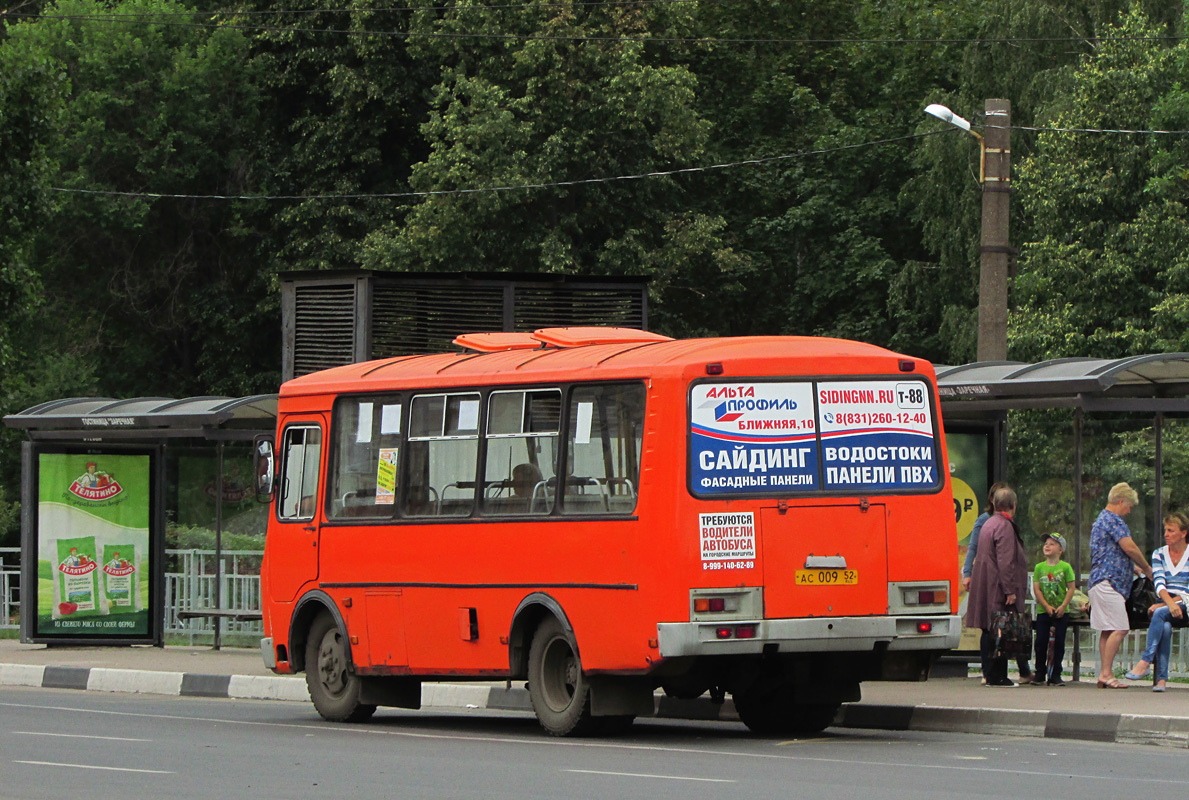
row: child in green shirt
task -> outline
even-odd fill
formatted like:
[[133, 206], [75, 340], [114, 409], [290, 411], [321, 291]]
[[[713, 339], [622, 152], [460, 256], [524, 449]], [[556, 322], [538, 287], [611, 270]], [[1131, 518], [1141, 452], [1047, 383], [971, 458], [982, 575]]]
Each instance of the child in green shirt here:
[[[1047, 682], [1049, 686], [1065, 686], [1061, 676], [1068, 619], [1067, 610], [1075, 588], [1075, 576], [1071, 565], [1060, 559], [1066, 547], [1064, 538], [1058, 532], [1045, 535], [1043, 546], [1045, 560], [1036, 566], [1033, 577], [1033, 592], [1038, 608], [1035, 626], [1035, 667], [1032, 682], [1039, 685]], [[1050, 634], [1053, 638], [1051, 663], [1048, 657]]]

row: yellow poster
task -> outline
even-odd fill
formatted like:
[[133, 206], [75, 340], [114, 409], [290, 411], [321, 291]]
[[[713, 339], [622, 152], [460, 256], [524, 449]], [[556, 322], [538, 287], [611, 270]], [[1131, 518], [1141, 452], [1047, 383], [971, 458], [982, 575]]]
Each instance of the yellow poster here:
[[375, 501], [377, 505], [390, 505], [395, 503], [396, 481], [397, 469], [396, 471], [398, 448], [381, 448], [378, 457], [376, 480], [376, 497]]

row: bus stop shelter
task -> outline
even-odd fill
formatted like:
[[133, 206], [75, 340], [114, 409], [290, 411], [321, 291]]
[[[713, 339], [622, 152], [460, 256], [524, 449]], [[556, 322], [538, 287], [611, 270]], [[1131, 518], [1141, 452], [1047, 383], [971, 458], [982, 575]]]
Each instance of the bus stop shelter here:
[[[1082, 563], [1083, 532], [1081, 504], [1085, 495], [1083, 461], [1087, 416], [1138, 415], [1148, 418], [1153, 434], [1153, 497], [1164, 497], [1164, 443], [1166, 420], [1171, 417], [1189, 417], [1189, 352], [1137, 356], [1114, 360], [1082, 358], [1063, 358], [1031, 364], [1015, 362], [984, 362], [952, 367], [936, 367], [943, 415], [948, 433], [951, 424], [957, 431], [970, 424], [990, 424], [1000, 431], [993, 443], [989, 472], [997, 479], [1006, 478], [1007, 411], [1044, 409], [1072, 409], [1072, 449], [1069, 453], [1069, 468], [1074, 487], [1072, 518], [1075, 522], [1072, 558], [1074, 564]], [[1149, 521], [1153, 534], [1160, 534], [1162, 512]]]
[[[1163, 544], [1162, 519], [1168, 511], [1186, 508], [1188, 486], [1171, 485], [1167, 478], [1170, 466], [1182, 473], [1189, 460], [1184, 443], [1189, 441], [1189, 353], [1166, 353], [1116, 359], [1062, 358], [1037, 363], [991, 362], [936, 367], [944, 423], [951, 456], [951, 474], [975, 475], [971, 491], [976, 513], [985, 503], [990, 482], [1007, 479], [1021, 498], [1017, 514], [1030, 555], [1046, 532], [1060, 531], [1070, 543], [1065, 559], [1073, 565], [1082, 587], [1089, 568], [1089, 530], [1113, 483], [1126, 480], [1140, 493], [1140, 506], [1127, 520], [1137, 543], [1146, 553]], [[967, 517], [965, 532], [959, 515], [960, 553], [972, 519]], [[963, 454], [980, 463], [962, 466]], [[963, 487], [955, 480], [955, 499]], [[1081, 656], [1075, 647], [1074, 669]], [[966, 637], [961, 649], [970, 649]]]
[[165, 533], [170, 525], [206, 542], [213, 529], [214, 579], [200, 606], [192, 597], [177, 616], [212, 618], [215, 645], [219, 647], [221, 619], [247, 616], [257, 612], [225, 609], [220, 591], [223, 540], [232, 516], [259, 514], [252, 491], [251, 448], [254, 437], [275, 431], [277, 398], [275, 394], [235, 398], [206, 396], [177, 399], [150, 397], [122, 400], [110, 398], [72, 398], [47, 402], [5, 417], [3, 423], [28, 435], [22, 446], [22, 573], [21, 640], [29, 642], [85, 644], [140, 643], [163, 644], [165, 606]]

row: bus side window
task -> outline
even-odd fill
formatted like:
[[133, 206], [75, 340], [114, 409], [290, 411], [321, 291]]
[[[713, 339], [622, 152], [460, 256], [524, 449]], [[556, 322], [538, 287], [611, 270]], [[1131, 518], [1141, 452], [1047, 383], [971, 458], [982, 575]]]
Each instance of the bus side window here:
[[480, 397], [478, 393], [415, 395], [410, 403], [408, 452], [406, 456], [406, 489], [401, 513], [410, 516], [469, 516], [474, 509], [478, 452], [478, 428]]
[[571, 394], [569, 407], [568, 444], [568, 469], [562, 513], [572, 515], [618, 513], [631, 513], [636, 507], [644, 424], [645, 389], [642, 383], [616, 385], [576, 386]]
[[368, 398], [344, 397], [336, 401], [334, 412], [334, 441], [332, 467], [328, 485], [330, 498], [329, 515], [331, 519], [354, 518], [391, 518], [394, 512], [399, 461], [402, 405], [399, 398]]
[[483, 513], [494, 515], [548, 515], [554, 506], [562, 393], [557, 388], [525, 391], [496, 391], [489, 394], [486, 439], [486, 460], [480, 500]]
[[282, 480], [278, 508], [278, 518], [288, 520], [313, 520], [316, 504], [321, 444], [321, 430], [317, 427], [294, 426], [286, 429], [283, 442], [281, 472]]

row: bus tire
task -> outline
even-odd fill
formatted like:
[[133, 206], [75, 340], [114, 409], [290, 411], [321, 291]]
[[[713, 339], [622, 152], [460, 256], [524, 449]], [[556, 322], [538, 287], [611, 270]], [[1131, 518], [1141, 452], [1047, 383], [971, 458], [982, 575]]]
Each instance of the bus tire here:
[[378, 707], [359, 703], [362, 682], [352, 669], [343, 640], [343, 635], [330, 613], [322, 613], [317, 616], [311, 626], [306, 644], [305, 662], [307, 687], [315, 708], [325, 720], [339, 722], [359, 722], [370, 718]]
[[823, 704], [801, 704], [795, 708], [792, 720], [793, 724], [792, 732], [799, 734], [816, 734], [833, 724], [834, 719], [840, 707], [840, 703], [827, 703]]
[[754, 733], [762, 735], [790, 735], [819, 733], [831, 724], [841, 703], [797, 703], [792, 700], [790, 686], [776, 682], [763, 682], [754, 686], [748, 691], [735, 697], [735, 706], [741, 720]]
[[599, 719], [591, 716], [589, 687], [583, 674], [580, 660], [573, 642], [558, 620], [551, 616], [544, 619], [535, 632], [530, 646], [528, 672], [528, 684], [531, 703], [540, 725], [553, 736], [582, 736], [599, 732]]

